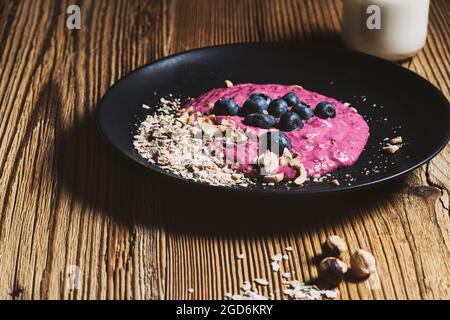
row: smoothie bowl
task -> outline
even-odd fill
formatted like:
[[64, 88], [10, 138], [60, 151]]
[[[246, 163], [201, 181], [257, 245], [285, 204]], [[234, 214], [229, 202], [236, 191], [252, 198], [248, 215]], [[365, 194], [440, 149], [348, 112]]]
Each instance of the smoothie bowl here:
[[450, 136], [450, 105], [445, 96], [426, 80], [400, 66], [370, 56], [340, 48], [308, 46], [292, 44], [257, 43], [206, 48], [182, 53], [153, 62], [129, 74], [112, 87], [101, 101], [98, 114], [100, 128], [107, 140], [125, 156], [147, 172], [176, 184], [208, 190], [233, 191], [280, 195], [326, 195], [361, 190], [394, 180], [419, 167], [434, 157], [446, 146]]
[[333, 177], [333, 172], [340, 167], [350, 167], [356, 162], [366, 146], [369, 136], [369, 126], [362, 116], [351, 105], [306, 89], [299, 85], [261, 84], [246, 83], [233, 85], [228, 79], [223, 88], [215, 88], [183, 104], [180, 99], [170, 97], [162, 98], [157, 113], [150, 115], [141, 123], [137, 134], [134, 138], [134, 146], [141, 156], [150, 162], [183, 178], [219, 186], [236, 186], [247, 187], [253, 184], [302, 186], [307, 182], [326, 182], [338, 187], [341, 182]]

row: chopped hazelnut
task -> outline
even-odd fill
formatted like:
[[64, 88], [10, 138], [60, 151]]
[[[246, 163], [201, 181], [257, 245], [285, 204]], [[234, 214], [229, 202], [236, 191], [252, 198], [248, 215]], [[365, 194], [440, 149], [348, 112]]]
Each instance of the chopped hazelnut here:
[[266, 150], [266, 152], [262, 154], [258, 157], [257, 162], [259, 166], [262, 170], [261, 169], [263, 175], [268, 175], [272, 174], [278, 170], [279, 166], [279, 161], [278, 156], [269, 150]]
[[307, 179], [307, 174], [306, 170], [303, 165], [300, 164], [299, 168], [299, 175], [294, 181], [295, 184], [298, 185], [302, 185]]
[[291, 161], [293, 157], [290, 151], [286, 148], [283, 151], [283, 153], [279, 160], [280, 167], [286, 165]]
[[403, 143], [403, 140], [401, 136], [398, 137], [390, 139], [390, 144], [395, 145]]
[[268, 175], [263, 177], [263, 181], [267, 183], [280, 183], [284, 178], [284, 173], [278, 173], [280, 174], [272, 175]]
[[292, 167], [300, 170], [300, 168], [302, 165], [299, 157], [297, 156], [298, 157], [292, 158], [289, 162], [289, 166], [291, 166]]
[[231, 176], [232, 179], [236, 181], [237, 181], [241, 180], [242, 176], [241, 174], [233, 173]]
[[390, 146], [383, 147], [383, 151], [385, 151], [387, 153], [393, 154], [397, 152], [400, 148], [399, 146], [395, 145], [388, 145]]
[[229, 80], [225, 80], [225, 84], [227, 88], [233, 87], [235, 85]]
[[289, 160], [293, 158], [293, 156], [291, 152], [288, 150], [290, 149], [284, 148], [283, 152], [283, 156], [287, 159], [289, 159]]
[[330, 183], [335, 186], [340, 186], [340, 182], [336, 179], [335, 179], [330, 182]]

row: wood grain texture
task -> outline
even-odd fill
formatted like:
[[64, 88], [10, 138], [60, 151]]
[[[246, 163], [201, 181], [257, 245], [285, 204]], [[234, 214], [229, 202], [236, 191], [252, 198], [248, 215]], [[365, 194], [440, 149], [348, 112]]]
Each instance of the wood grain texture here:
[[[131, 70], [162, 57], [189, 49], [219, 44], [253, 41], [288, 41], [341, 45], [339, 38], [342, 6], [340, 1], [324, 0], [202, 0], [100, 1], [2, 0], [0, 7], [0, 299], [222, 299], [226, 292], [238, 293], [242, 282], [258, 277], [270, 279], [270, 287], [261, 289], [263, 293], [275, 292], [277, 299], [286, 299], [276, 291], [282, 289], [281, 272], [275, 273], [270, 270], [270, 256], [292, 246], [291, 258], [283, 264], [282, 270], [295, 271], [298, 280], [309, 281], [317, 276], [316, 262], [321, 253], [321, 244], [327, 236], [335, 233], [345, 237], [352, 249], [363, 247], [373, 252], [379, 264], [380, 278], [379, 286], [347, 281], [340, 286], [342, 299], [450, 299], [450, 222], [449, 218], [450, 150], [449, 146], [428, 164], [417, 170], [406, 179], [372, 193], [329, 200], [319, 204], [301, 204], [299, 212], [285, 212], [289, 206], [280, 199], [272, 199], [263, 205], [248, 203], [242, 196], [226, 200], [224, 206], [212, 212], [211, 206], [224, 195], [199, 194], [194, 190], [182, 191], [141, 171], [117, 155], [98, 133], [95, 117], [97, 103], [111, 85]], [[431, 7], [428, 43], [418, 56], [402, 65], [425, 77], [450, 98], [450, 1], [434, 0]], [[78, 31], [65, 29], [66, 7], [73, 2], [81, 6], [83, 27]], [[71, 289], [69, 273], [77, 265], [81, 277], [78, 288]], [[256, 216], [243, 216], [243, 210], [256, 210]], [[236, 202], [243, 203], [242, 208], [233, 207]], [[235, 258], [245, 252], [245, 260]]]

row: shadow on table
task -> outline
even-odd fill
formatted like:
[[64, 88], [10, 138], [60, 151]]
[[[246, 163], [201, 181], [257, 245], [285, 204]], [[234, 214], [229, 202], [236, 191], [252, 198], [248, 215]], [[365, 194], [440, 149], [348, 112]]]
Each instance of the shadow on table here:
[[404, 187], [403, 180], [365, 192], [320, 198], [257, 196], [239, 193], [212, 191], [205, 188], [188, 186], [153, 176], [146, 169], [136, 165], [117, 152], [101, 135], [97, 125], [96, 114], [92, 113], [76, 122], [74, 126], [57, 134], [55, 149], [58, 183], [64, 191], [81, 204], [82, 208], [91, 208], [95, 211], [112, 217], [122, 225], [131, 227], [137, 224], [148, 226], [161, 226], [172, 232], [189, 233], [250, 235], [261, 234], [298, 232], [318, 225], [322, 226], [343, 218], [350, 218], [355, 214], [359, 214], [382, 202], [389, 202], [395, 193]]
[[387, 186], [369, 191], [348, 194], [339, 196], [317, 197], [274, 196], [252, 195], [210, 192], [185, 188], [175, 200], [170, 195], [174, 190], [173, 188], [162, 196], [165, 205], [164, 209], [164, 225], [171, 229], [180, 232], [210, 233], [214, 234], [229, 233], [235, 233], [243, 235], [279, 233], [290, 233], [302, 231], [317, 227], [335, 223], [346, 218], [351, 219], [356, 215], [363, 214], [372, 207], [391, 200], [396, 191], [403, 188], [404, 181], [398, 181]]

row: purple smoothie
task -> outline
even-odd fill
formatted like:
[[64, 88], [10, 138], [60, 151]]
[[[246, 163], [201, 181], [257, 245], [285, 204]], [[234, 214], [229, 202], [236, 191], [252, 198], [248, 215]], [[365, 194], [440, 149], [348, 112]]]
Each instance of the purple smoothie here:
[[[304, 122], [304, 128], [285, 133], [292, 142], [292, 152], [301, 155], [301, 162], [304, 166], [309, 176], [322, 175], [332, 171], [342, 166], [351, 166], [356, 162], [368, 141], [369, 133], [369, 128], [363, 117], [341, 102], [331, 98], [297, 87], [274, 84], [261, 85], [253, 84], [240, 84], [232, 87], [214, 89], [189, 102], [185, 107], [192, 107], [194, 111], [208, 114], [211, 105], [221, 98], [233, 98], [241, 107], [252, 93], [263, 93], [268, 95], [273, 99], [280, 98], [289, 92], [296, 92], [303, 103], [315, 108], [317, 104], [323, 101], [328, 101], [335, 104], [337, 116], [331, 119], [323, 119], [316, 117]], [[250, 158], [258, 147], [249, 143], [245, 152], [236, 152], [240, 163], [238, 170], [252, 174], [256, 171]], [[225, 118], [232, 118], [240, 128], [251, 130], [256, 136], [268, 130], [253, 127], [243, 124], [244, 117], [234, 116], [217, 116], [218, 123]], [[296, 170], [286, 165], [278, 169], [285, 174], [285, 179], [292, 180], [297, 176]], [[226, 154], [234, 150], [225, 150]]]

